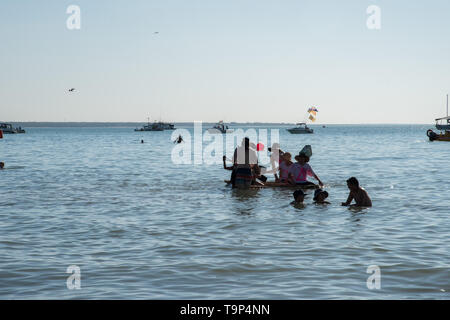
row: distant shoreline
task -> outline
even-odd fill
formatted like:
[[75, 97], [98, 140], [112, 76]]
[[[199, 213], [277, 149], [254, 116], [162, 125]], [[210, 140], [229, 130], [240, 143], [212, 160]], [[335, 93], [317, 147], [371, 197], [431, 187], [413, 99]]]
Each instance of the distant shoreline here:
[[[8, 121], [0, 121], [1, 122], [10, 123], [16, 127], [20, 126], [23, 128], [30, 127], [112, 127], [110, 128], [119, 127], [141, 127], [146, 122], [30, 122]], [[367, 124], [363, 123], [355, 124], [339, 124], [335, 123], [331, 124], [324, 123], [316, 124], [308, 123], [308, 126], [316, 127], [329, 126], [402, 126], [421, 125], [434, 126], [434, 123], [371, 123]], [[227, 122], [231, 127], [242, 126], [292, 126], [296, 123], [274, 123], [252, 122]], [[194, 122], [174, 122], [175, 126], [192, 126]], [[203, 126], [211, 126], [215, 124], [215, 122], [203, 122]]]

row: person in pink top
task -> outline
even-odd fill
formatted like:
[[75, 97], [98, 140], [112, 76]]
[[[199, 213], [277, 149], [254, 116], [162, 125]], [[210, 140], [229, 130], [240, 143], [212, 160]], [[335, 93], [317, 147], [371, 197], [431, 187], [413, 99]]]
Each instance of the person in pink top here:
[[291, 184], [300, 185], [311, 185], [315, 184], [307, 180], [307, 177], [310, 176], [316, 179], [321, 187], [324, 186], [322, 182], [319, 178], [314, 172], [310, 165], [308, 164], [309, 160], [309, 157], [302, 153], [298, 154], [300, 155], [295, 156], [296, 163], [292, 164], [288, 172], [288, 180]]
[[283, 154], [280, 159], [279, 170], [279, 181], [282, 182], [288, 182], [288, 176], [290, 167], [294, 164], [291, 161], [291, 154], [287, 152]]

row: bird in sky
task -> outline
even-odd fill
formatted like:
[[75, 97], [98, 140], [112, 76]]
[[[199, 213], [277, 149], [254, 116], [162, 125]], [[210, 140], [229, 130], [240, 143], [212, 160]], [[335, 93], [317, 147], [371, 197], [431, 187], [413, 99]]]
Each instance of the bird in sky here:
[[67, 91], [71, 92], [74, 92], [75, 90], [75, 88], [72, 88]]

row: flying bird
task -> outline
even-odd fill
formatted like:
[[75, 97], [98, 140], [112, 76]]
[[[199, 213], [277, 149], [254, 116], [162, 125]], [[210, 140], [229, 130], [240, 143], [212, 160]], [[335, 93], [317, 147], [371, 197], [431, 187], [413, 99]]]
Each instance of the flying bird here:
[[74, 92], [75, 90], [75, 88], [72, 88], [67, 91], [71, 92]]

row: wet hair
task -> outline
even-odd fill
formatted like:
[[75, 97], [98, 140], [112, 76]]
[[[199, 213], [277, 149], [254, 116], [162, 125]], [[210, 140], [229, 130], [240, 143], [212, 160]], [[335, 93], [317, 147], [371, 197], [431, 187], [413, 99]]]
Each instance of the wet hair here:
[[355, 185], [359, 187], [359, 181], [356, 179], [358, 178], [352, 177], [350, 178], [346, 181], [348, 184]]
[[296, 201], [297, 197], [301, 195], [301, 196], [305, 196], [305, 193], [301, 190], [297, 190], [293, 192], [293, 196]]

